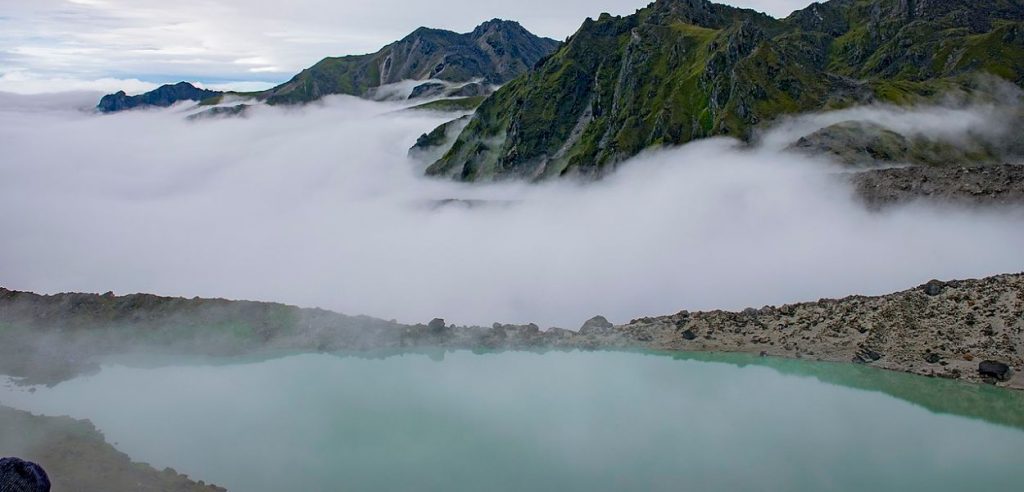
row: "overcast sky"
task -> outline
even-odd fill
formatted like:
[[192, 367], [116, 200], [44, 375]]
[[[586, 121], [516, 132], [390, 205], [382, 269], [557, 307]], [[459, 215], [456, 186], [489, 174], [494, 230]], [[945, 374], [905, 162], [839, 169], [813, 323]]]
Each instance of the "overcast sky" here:
[[[325, 56], [372, 52], [423, 25], [465, 32], [483, 21], [494, 17], [517, 20], [534, 33], [560, 39], [572, 34], [584, 18], [606, 12], [626, 15], [647, 4], [646, 0], [366, 0], [175, 0], [0, 0], [0, 91], [30, 93], [82, 90], [112, 91], [121, 88], [134, 92], [150, 89], [156, 84], [181, 80], [197, 81], [212, 87], [257, 88], [279, 83]], [[807, 4], [810, 0], [731, 0], [725, 3], [754, 8], [780, 18]]]

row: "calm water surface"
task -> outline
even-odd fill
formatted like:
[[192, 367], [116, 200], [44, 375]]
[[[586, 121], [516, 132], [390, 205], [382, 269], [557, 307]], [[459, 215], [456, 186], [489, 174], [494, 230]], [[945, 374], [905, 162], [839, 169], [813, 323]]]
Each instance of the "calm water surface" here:
[[338, 490], [1023, 490], [1024, 482], [1024, 398], [1018, 393], [836, 364], [762, 360], [741, 356], [670, 356], [634, 353], [584, 352], [478, 354], [455, 352], [444, 354], [406, 354], [377, 359], [328, 355], [295, 355], [269, 360], [240, 360], [215, 364], [193, 362], [151, 368], [124, 361], [107, 364], [100, 373], [34, 391], [0, 385], [0, 403], [38, 413], [88, 418], [130, 457], [240, 491]]

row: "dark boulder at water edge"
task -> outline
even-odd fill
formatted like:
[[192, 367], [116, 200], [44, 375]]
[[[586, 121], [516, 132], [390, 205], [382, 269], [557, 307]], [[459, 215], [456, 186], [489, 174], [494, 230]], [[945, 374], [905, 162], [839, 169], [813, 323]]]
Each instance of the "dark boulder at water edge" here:
[[979, 364], [978, 373], [984, 377], [993, 378], [999, 381], [1008, 381], [1011, 375], [1011, 369], [1007, 364], [996, 361], [984, 361]]

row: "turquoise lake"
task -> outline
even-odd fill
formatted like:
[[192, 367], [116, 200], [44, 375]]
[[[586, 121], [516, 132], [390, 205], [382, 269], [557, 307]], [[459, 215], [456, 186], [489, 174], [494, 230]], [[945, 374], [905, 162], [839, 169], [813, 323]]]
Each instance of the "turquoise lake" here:
[[37, 413], [90, 419], [118, 449], [157, 468], [172, 467], [182, 473], [238, 491], [329, 490], [674, 490], [851, 490], [1021, 490], [1024, 486], [1024, 393], [893, 373], [859, 366], [722, 355], [675, 355], [615, 352], [481, 353], [461, 351], [367, 357], [315, 354], [221, 361], [194, 360], [159, 366], [126, 359], [109, 361], [99, 373], [35, 390], [0, 384], [0, 403]]

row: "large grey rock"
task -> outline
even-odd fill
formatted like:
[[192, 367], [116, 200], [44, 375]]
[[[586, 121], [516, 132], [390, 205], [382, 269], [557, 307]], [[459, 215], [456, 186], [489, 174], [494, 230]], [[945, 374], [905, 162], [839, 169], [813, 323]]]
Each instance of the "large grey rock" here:
[[945, 283], [941, 281], [937, 280], [933, 280], [925, 284], [923, 288], [926, 295], [931, 296], [936, 296], [940, 295], [943, 291], [945, 287]]
[[614, 327], [604, 316], [595, 316], [583, 324], [579, 332], [584, 335], [593, 334], [603, 334], [612, 332]]
[[440, 318], [435, 318], [427, 325], [430, 331], [437, 333], [444, 331], [447, 328], [445, 320]]

